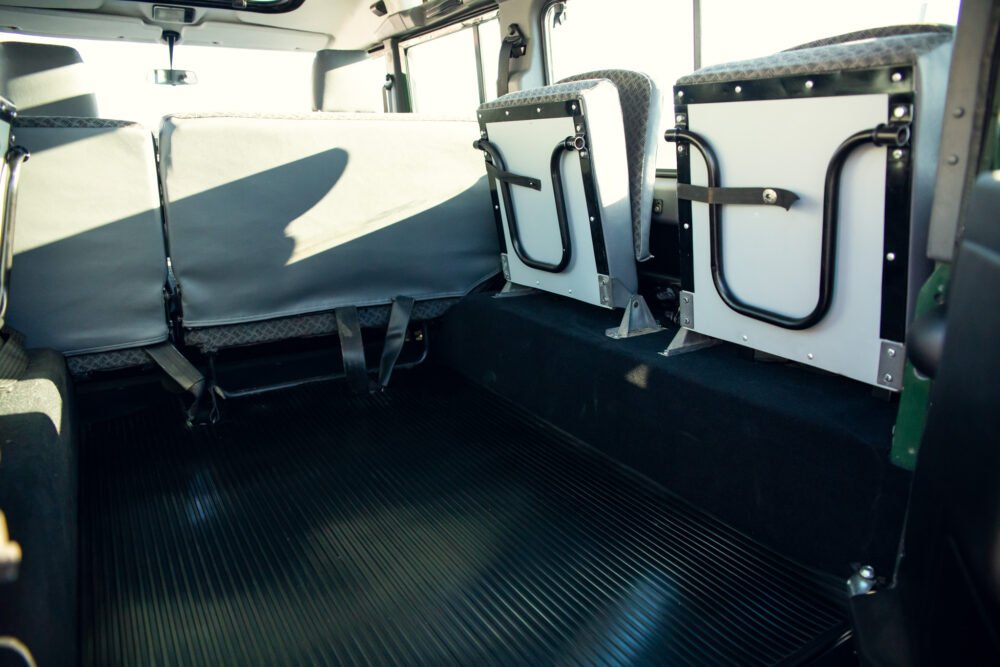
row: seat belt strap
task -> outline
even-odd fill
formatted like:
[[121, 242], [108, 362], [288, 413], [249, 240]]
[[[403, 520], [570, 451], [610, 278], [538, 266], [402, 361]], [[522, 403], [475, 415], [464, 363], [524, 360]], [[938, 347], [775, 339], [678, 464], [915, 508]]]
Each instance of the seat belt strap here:
[[415, 302], [413, 298], [404, 296], [397, 296], [393, 301], [382, 354], [380, 364], [378, 384], [380, 389], [384, 389], [388, 384], [405, 342], [405, 339]]
[[356, 307], [348, 306], [335, 309], [338, 334], [340, 340], [344, 372], [352, 392], [360, 394], [369, 392], [369, 381], [363, 341], [358, 312]]
[[510, 64], [511, 59], [523, 56], [526, 52], [527, 41], [517, 24], [509, 24], [508, 33], [504, 38], [501, 47], [498, 68], [497, 97], [507, 94], [509, 90]]
[[188, 411], [188, 422], [192, 423], [199, 407], [206, 385], [204, 375], [175, 347], [169, 342], [164, 342], [159, 344], [143, 348], [148, 357], [183, 390], [191, 395], [194, 400]]

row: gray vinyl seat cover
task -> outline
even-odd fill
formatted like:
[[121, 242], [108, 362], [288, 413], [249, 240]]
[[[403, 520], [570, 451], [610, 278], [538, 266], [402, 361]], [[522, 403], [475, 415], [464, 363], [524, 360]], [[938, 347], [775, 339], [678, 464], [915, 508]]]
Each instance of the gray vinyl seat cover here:
[[95, 117], [99, 116], [96, 97], [82, 58], [76, 50], [67, 46], [18, 42], [0, 42], [0, 95], [14, 103], [22, 116], [56, 116]]
[[430, 118], [417, 115], [314, 113], [298, 115], [244, 114], [182, 114], [165, 117], [160, 134], [161, 166], [172, 266], [181, 289], [185, 330], [226, 326], [322, 312], [345, 306], [385, 305], [399, 294], [422, 300], [461, 296], [499, 271], [498, 242], [480, 157], [470, 146], [478, 131], [472, 121]]
[[659, 132], [662, 106], [661, 92], [651, 77], [641, 72], [626, 70], [611, 69], [587, 72], [564, 78], [558, 83], [566, 83], [594, 79], [604, 79], [613, 83], [618, 90], [624, 124], [629, 174], [629, 185], [635, 256], [637, 261], [645, 261], [651, 257], [649, 243], [656, 169], [657, 148], [660, 142]]
[[76, 117], [18, 117], [14, 128], [16, 143], [27, 148], [32, 156], [23, 167], [18, 196], [8, 323], [25, 334], [28, 346], [52, 348], [69, 356], [142, 347], [167, 340], [168, 330], [163, 298], [166, 268], [161, 212], [152, 135], [146, 128], [130, 122]]

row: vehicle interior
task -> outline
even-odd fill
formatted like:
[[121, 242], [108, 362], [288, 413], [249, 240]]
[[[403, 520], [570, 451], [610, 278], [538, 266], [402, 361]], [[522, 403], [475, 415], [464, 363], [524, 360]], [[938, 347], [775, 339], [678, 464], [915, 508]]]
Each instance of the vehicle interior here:
[[0, 665], [871, 665], [1000, 665], [1000, 272], [1000, 96], [996, 95], [1000, 4], [991, 0], [816, 3], [708, 0], [0, 0]]

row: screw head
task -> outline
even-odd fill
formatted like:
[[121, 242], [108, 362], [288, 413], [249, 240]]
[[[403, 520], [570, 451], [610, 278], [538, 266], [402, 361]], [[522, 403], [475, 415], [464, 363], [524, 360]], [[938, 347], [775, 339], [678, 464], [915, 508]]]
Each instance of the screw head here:
[[684, 91], [678, 91], [677, 93], [677, 97], [679, 98], [683, 98], [684, 96]]
[[536, 111], [537, 113], [541, 113], [542, 109], [540, 107], [536, 107]]
[[685, 317], [682, 321], [683, 324], [688, 325], [690, 324], [690, 318]]
[[965, 109], [962, 107], [956, 107], [952, 112], [953, 117], [958, 118], [959, 118], [963, 117], [965, 113]]
[[677, 151], [679, 154], [683, 154], [685, 151], [685, 149], [683, 145], [682, 144], [678, 144], [677, 147]]
[[734, 87], [734, 91], [736, 94], [740, 94], [742, 91], [742, 87], [739, 85], [738, 85]]
[[505, 111], [505, 115], [508, 116], [510, 115], [510, 112], [509, 111]]
[[689, 223], [684, 223], [683, 226], [684, 229], [689, 229], [690, 227]]
[[890, 77], [892, 82], [896, 82], [897, 83], [903, 80], [903, 73], [899, 71], [894, 71]]
[[907, 107], [902, 105], [900, 105], [893, 108], [892, 114], [894, 118], [899, 119], [905, 117], [909, 111]]
[[807, 355], [807, 359], [811, 360], [814, 359], [814, 354], [812, 353], [808, 353]]
[[805, 88], [811, 90], [814, 86], [814, 82], [811, 80], [807, 80], [804, 85], [805, 85]]
[[861, 577], [869, 580], [874, 578], [874, 567], [867, 565], [860, 567], [858, 572]]
[[683, 296], [682, 299], [683, 303], [689, 303], [690, 301], [690, 297], [688, 296]]
[[762, 193], [762, 198], [765, 204], [774, 204], [778, 201], [778, 197], [776, 191], [771, 188], [765, 188]]
[[946, 160], [948, 164], [953, 166], [958, 164], [959, 162], [959, 158], [956, 154], [952, 154], [948, 156]]
[[896, 355], [896, 350], [893, 348], [888, 348], [887, 351], [887, 356], [893, 359]]
[[894, 376], [890, 373], [886, 373], [883, 377], [884, 382], [889, 383], [893, 382]]
[[903, 154], [902, 150], [897, 148], [892, 151], [892, 157], [897, 160], [902, 158]]
[[893, 252], [889, 252], [886, 256], [886, 260], [890, 262], [894, 261], [896, 258], [895, 254]]
[[748, 336], [746, 335], [742, 335], [741, 337], [744, 342], [748, 341]]
[[675, 122], [679, 124], [685, 122], [686, 118], [684, 114], [677, 114], [675, 117]]
[[576, 111], [577, 107], [576, 104], [572, 104], [571, 106], [571, 110], [574, 111]]

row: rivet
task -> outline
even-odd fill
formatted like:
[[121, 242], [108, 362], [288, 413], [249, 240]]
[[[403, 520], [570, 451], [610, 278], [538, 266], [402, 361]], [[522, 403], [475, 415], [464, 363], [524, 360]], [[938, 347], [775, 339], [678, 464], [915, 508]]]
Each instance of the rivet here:
[[682, 144], [678, 144], [677, 147], [677, 152], [681, 154], [683, 154], [685, 151], [684, 147]]
[[685, 229], [689, 229], [690, 227], [689, 223], [684, 223], [683, 228]]
[[899, 119], [905, 117], [909, 111], [907, 107], [902, 105], [894, 107], [892, 113], [893, 117]]
[[807, 80], [805, 83], [805, 88], [808, 89], [812, 89], [814, 86], [814, 82], [811, 80]]
[[902, 158], [903, 154], [902, 150], [897, 148], [892, 151], [892, 157], [897, 160]]
[[890, 358], [895, 357], [897, 351], [893, 348], [888, 348], [887, 350], [887, 354]]
[[572, 104], [571, 106], [571, 110], [574, 111], [576, 111], [577, 107], [576, 104]]
[[771, 188], [767, 188], [763, 190], [762, 195], [763, 202], [767, 204], [775, 204], [778, 200], [778, 196], [775, 190]]
[[956, 154], [952, 154], [948, 156], [946, 160], [949, 165], [957, 165], [959, 162], [959, 158]]
[[494, 209], [497, 210], [499, 210], [499, 206], [498, 205], [494, 205]]
[[542, 113], [540, 112], [542, 111], [540, 107], [538, 107], [537, 109], [536, 107], [536, 112], [538, 113]]
[[741, 337], [744, 342], [748, 341], [748, 336], [746, 335], [742, 335], [742, 337]]
[[874, 570], [870, 565], [865, 565], [859, 569], [859, 573], [862, 578], [867, 579], [874, 579]]
[[684, 296], [682, 299], [683, 303], [688, 303], [690, 302], [690, 298], [688, 296]]
[[682, 319], [683, 324], [688, 325], [690, 324], [690, 318], [686, 318], [686, 317]]
[[508, 116], [509, 116], [510, 112], [509, 111], [505, 111], [505, 115]]
[[483, 117], [482, 114], [478, 114], [478, 117], [481, 119]]
[[574, 290], [570, 289], [568, 290], [568, 294], [572, 294]]
[[677, 97], [682, 98], [684, 97], [684, 91], [678, 91], [677, 93]]
[[595, 220], [594, 216], [590, 216], [589, 220], [591, 221], [589, 222], [594, 222]]
[[540, 285], [540, 281], [536, 280], [536, 285]]
[[952, 111], [952, 115], [956, 118], [960, 118], [964, 116], [965, 112], [964, 108], [962, 107], [957, 107]]
[[808, 353], [807, 356], [808, 359], [810, 360], [814, 359], [814, 354], [812, 353]]
[[736, 94], [740, 94], [742, 92], [742, 88], [740, 85], [736, 85], [738, 86], [735, 86], [734, 91]]
[[893, 380], [893, 376], [891, 373], [887, 373], [883, 376], [883, 380], [887, 383], [891, 383]]
[[891, 74], [891, 81], [897, 83], [903, 80], [903, 75], [901, 71], [896, 71]]
[[677, 114], [675, 117], [675, 122], [679, 124], [685, 122], [685, 116], [682, 114]]
[[886, 260], [890, 262], [894, 261], [896, 258], [895, 254], [893, 252], [889, 252], [886, 256]]
[[582, 126], [578, 125], [576, 127], [576, 131], [579, 132], [582, 130]]

